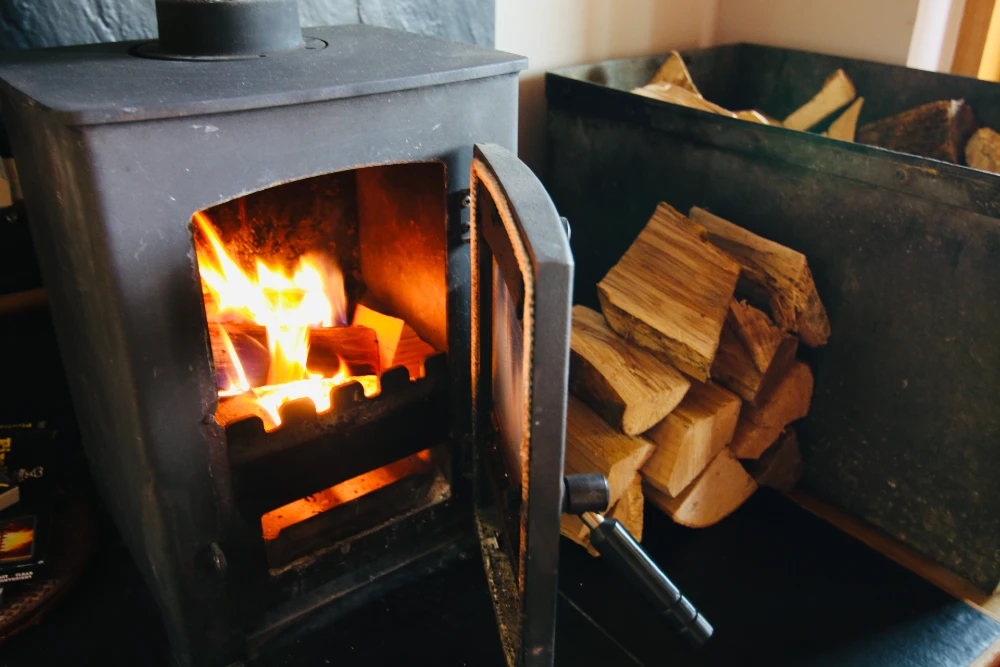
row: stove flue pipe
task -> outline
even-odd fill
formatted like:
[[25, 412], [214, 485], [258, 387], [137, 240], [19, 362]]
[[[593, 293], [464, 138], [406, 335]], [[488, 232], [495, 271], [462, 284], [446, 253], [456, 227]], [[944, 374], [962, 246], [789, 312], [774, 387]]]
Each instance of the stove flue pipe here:
[[155, 0], [159, 35], [159, 51], [164, 54], [195, 58], [200, 57], [212, 58], [245, 57], [289, 51], [304, 46], [299, 19], [297, 0]]

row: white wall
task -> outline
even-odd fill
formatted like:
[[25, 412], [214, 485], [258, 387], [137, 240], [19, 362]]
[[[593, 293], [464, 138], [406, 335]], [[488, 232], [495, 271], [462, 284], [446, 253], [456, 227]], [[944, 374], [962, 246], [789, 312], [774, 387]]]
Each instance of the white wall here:
[[715, 37], [715, 42], [720, 44], [742, 41], [747, 41], [878, 61], [894, 64], [906, 64], [920, 0], [719, 0]]
[[530, 69], [521, 76], [519, 155], [538, 173], [543, 167], [544, 127], [545, 117], [543, 72], [548, 69], [615, 58], [660, 53], [671, 49], [710, 45], [715, 27], [715, 8], [720, 0], [496, 0], [496, 49], [528, 56]]

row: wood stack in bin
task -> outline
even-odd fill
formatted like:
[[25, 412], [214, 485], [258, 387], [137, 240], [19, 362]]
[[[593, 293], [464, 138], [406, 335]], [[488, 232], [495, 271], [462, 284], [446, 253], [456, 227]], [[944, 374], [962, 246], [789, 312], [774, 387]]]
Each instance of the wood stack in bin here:
[[854, 83], [842, 68], [833, 72], [815, 95], [783, 120], [778, 120], [757, 109], [730, 111], [704, 98], [697, 87], [679, 53], [672, 52], [647, 85], [632, 89], [633, 93], [674, 104], [747, 121], [802, 131], [814, 130], [823, 127], [823, 121], [838, 113], [821, 134], [835, 139], [866, 144], [967, 166], [986, 171], [1000, 173], [1000, 134], [988, 127], [981, 127], [972, 107], [964, 100], [947, 99], [934, 101], [858, 127], [858, 121], [865, 99], [857, 95]]
[[[607, 514], [619, 518], [636, 537], [641, 539], [644, 497], [679, 523], [691, 527], [709, 527], [737, 509], [761, 484], [789, 491], [801, 473], [802, 463], [792, 423], [808, 413], [814, 381], [809, 367], [795, 357], [800, 342], [812, 348], [826, 344], [831, 327], [804, 255], [759, 236], [697, 207], [686, 216], [662, 202], [634, 243], [597, 286], [602, 313], [579, 305], [573, 308], [566, 462], [566, 473], [603, 472], [609, 479], [612, 503]], [[561, 533], [590, 550], [585, 526], [575, 517], [563, 516]]]

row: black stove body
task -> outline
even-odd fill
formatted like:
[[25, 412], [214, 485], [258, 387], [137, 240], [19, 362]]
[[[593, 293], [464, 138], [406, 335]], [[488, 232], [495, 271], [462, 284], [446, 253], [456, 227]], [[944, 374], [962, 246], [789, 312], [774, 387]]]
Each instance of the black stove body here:
[[[337, 608], [363, 586], [468, 537], [480, 543], [508, 659], [513, 664], [549, 665], [552, 659], [572, 269], [568, 241], [553, 206], [538, 181], [515, 157], [518, 57], [370, 26], [307, 29], [282, 52], [254, 54], [252, 42], [208, 57], [194, 46], [164, 56], [155, 44], [105, 44], [10, 54], [0, 64], [0, 108], [10, 135], [92, 472], [130, 549], [159, 601], [178, 665], [224, 665], [242, 659], [288, 625], [319, 608]], [[427, 362], [426, 378], [413, 382], [397, 373], [384, 374], [382, 396], [365, 400], [356, 384], [334, 389], [332, 418], [299, 409], [273, 434], [248, 419], [224, 428], [214, 419], [219, 399], [191, 225], [194, 212], [233, 210], [251, 217], [280, 209], [287, 219], [310, 220], [354, 266], [357, 281], [444, 354]], [[261, 513], [434, 445], [444, 453], [443, 474], [387, 505], [370, 496], [343, 521], [320, 516], [299, 525], [301, 540], [282, 545], [275, 563], [261, 533]], [[304, 226], [285, 236], [294, 244]]]

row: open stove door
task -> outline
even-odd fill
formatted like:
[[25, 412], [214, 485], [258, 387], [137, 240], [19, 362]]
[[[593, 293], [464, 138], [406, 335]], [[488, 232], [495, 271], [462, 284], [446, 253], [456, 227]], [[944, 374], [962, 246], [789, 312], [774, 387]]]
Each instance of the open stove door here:
[[476, 518], [484, 563], [494, 602], [502, 642], [510, 666], [548, 666], [552, 665], [557, 588], [560, 508], [563, 472], [571, 316], [573, 261], [565, 228], [546, 191], [531, 171], [510, 152], [496, 145], [476, 145], [471, 171], [472, 380], [473, 384]]

